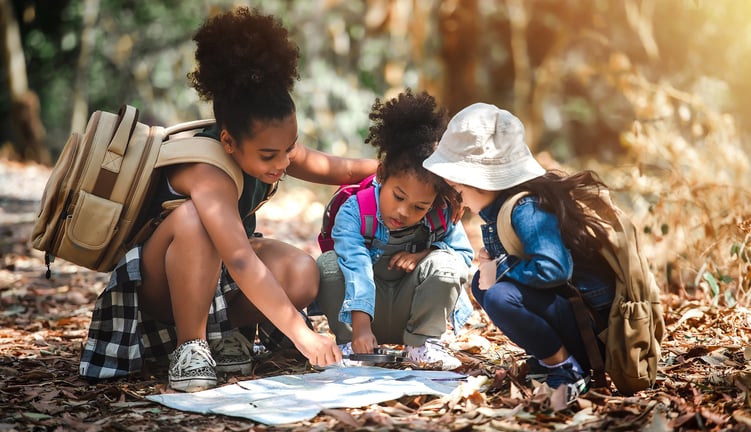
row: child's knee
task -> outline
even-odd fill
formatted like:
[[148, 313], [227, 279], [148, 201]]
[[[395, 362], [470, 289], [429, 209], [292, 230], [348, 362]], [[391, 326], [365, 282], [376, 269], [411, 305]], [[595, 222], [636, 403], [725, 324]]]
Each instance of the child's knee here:
[[317, 267], [320, 273], [320, 277], [323, 279], [329, 279], [339, 277], [343, 277], [341, 270], [338, 263], [338, 257], [336, 253], [332, 250], [333, 251], [327, 251], [320, 255], [316, 261]]
[[445, 250], [435, 250], [426, 256], [420, 263], [416, 271], [420, 272], [424, 280], [429, 277], [433, 277], [450, 284], [462, 285], [468, 281], [468, 267], [462, 258], [453, 252]]

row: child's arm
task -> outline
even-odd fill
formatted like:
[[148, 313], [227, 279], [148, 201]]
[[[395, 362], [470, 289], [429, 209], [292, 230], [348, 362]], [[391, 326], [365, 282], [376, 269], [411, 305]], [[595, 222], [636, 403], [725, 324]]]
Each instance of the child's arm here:
[[287, 173], [292, 176], [309, 182], [336, 185], [356, 183], [377, 171], [378, 161], [373, 159], [339, 157], [312, 149], [303, 145], [299, 144], [290, 155], [290, 164], [287, 169]]
[[170, 182], [178, 193], [190, 196], [200, 219], [218, 254], [242, 292], [270, 321], [292, 340], [301, 353], [307, 357], [313, 365], [323, 366], [338, 362], [341, 358], [341, 353], [330, 338], [310, 330], [284, 290], [269, 269], [258, 257], [248, 241], [237, 207], [237, 190], [235, 184], [226, 173], [211, 165], [201, 163], [180, 165], [170, 174]]
[[479, 275], [478, 285], [479, 289], [486, 290], [493, 286], [496, 282], [496, 264], [495, 260], [491, 258], [489, 254], [485, 248], [481, 248], [478, 254], [478, 269], [480, 276]]
[[367, 313], [360, 311], [352, 311], [352, 328], [353, 332], [352, 337], [352, 348], [355, 353], [373, 353], [378, 344], [377, 340], [372, 331], [371, 324], [371, 317]]
[[334, 250], [338, 257], [338, 263], [344, 277], [345, 289], [345, 296], [339, 315], [340, 322], [353, 324], [353, 312], [357, 311], [361, 312], [369, 317], [373, 317], [375, 312], [375, 285], [373, 271], [373, 263], [361, 232], [361, 223], [359, 205], [356, 196], [352, 196], [338, 209], [332, 230], [332, 237], [334, 241]]
[[512, 260], [506, 260], [500, 263], [497, 272], [498, 276], [503, 275], [511, 279], [532, 287], [545, 288], [557, 287], [565, 283], [571, 278], [573, 270], [573, 260], [570, 252], [564, 245], [557, 218], [554, 214], [544, 210], [540, 207], [536, 200], [523, 200], [512, 210], [512, 225], [523, 246], [524, 252], [529, 258], [520, 260], [511, 266]]

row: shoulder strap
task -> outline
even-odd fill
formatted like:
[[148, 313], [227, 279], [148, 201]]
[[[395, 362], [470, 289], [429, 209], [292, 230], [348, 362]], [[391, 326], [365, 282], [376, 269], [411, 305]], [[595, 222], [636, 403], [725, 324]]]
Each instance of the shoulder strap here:
[[529, 195], [529, 191], [522, 191], [510, 197], [503, 203], [497, 217], [496, 225], [498, 236], [505, 250], [511, 255], [523, 258], [526, 257], [520, 240], [513, 227], [511, 217], [513, 208], [519, 200], [525, 196]]
[[432, 207], [428, 212], [424, 218], [428, 223], [430, 233], [429, 242], [432, 243], [441, 240], [446, 235], [447, 227], [446, 216], [445, 214], [447, 207], [441, 208]]
[[221, 144], [216, 140], [208, 137], [190, 136], [173, 138], [166, 141], [162, 144], [158, 158], [155, 167], [160, 167], [182, 163], [199, 162], [211, 164], [221, 169], [229, 175], [235, 183], [238, 191], [238, 200], [242, 193], [244, 184], [242, 170], [232, 158], [222, 148]]
[[358, 191], [356, 194], [360, 210], [361, 224], [361, 233], [366, 239], [366, 243], [369, 244], [369, 240], [372, 240], [375, 236], [377, 225], [376, 215], [377, 209], [375, 194], [375, 188], [371, 186]]

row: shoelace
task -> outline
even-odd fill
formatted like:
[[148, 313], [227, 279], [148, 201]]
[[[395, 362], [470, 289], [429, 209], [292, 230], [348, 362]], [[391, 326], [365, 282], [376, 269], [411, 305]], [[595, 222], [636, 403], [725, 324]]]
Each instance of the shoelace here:
[[226, 337], [212, 342], [212, 349], [216, 352], [228, 356], [251, 356], [253, 347], [245, 337], [237, 331]]
[[197, 344], [190, 347], [186, 347], [181, 351], [177, 360], [175, 363], [178, 369], [187, 371], [206, 367], [206, 362], [212, 367], [217, 366], [213, 358], [212, 358], [210, 350], [203, 346]]

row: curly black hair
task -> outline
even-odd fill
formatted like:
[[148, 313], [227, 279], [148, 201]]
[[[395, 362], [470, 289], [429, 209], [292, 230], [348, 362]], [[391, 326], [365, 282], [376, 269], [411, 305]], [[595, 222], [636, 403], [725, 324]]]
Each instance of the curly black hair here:
[[458, 195], [442, 178], [423, 168], [422, 162], [432, 154], [446, 128], [449, 119], [446, 109], [439, 108], [434, 97], [424, 91], [415, 95], [410, 88], [384, 103], [378, 98], [373, 105], [369, 117], [372, 122], [365, 142], [377, 148], [377, 157], [380, 162], [378, 175], [381, 183], [390, 176], [397, 173], [412, 172], [420, 179], [433, 185], [438, 193], [433, 206], [442, 206], [445, 202], [454, 207], [458, 205]]
[[295, 106], [290, 94], [299, 75], [297, 67], [300, 54], [297, 45], [290, 41], [288, 32], [274, 16], [263, 15], [256, 9], [250, 10], [246, 7], [239, 7], [233, 10], [208, 18], [192, 39], [198, 44], [194, 55], [198, 66], [187, 76], [202, 100], [212, 101], [216, 121], [236, 139], [253, 136], [253, 127], [256, 121], [264, 122], [283, 119], [295, 112]]

